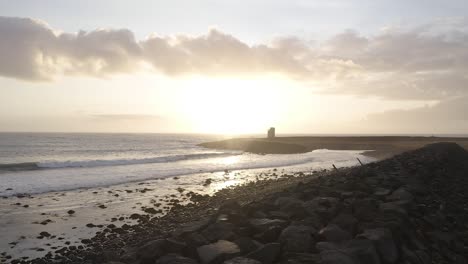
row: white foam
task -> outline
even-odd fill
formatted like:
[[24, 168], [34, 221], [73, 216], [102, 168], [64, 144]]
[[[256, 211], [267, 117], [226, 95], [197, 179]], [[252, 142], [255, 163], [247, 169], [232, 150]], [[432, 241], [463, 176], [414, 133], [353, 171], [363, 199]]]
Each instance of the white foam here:
[[[0, 174], [0, 195], [10, 196], [19, 193], [28, 193], [33, 194], [54, 191], [62, 191], [83, 188], [102, 187], [131, 182], [160, 178], [193, 174], [207, 172], [214, 172], [226, 170], [235, 170], [280, 167], [302, 164], [307, 164], [312, 169], [331, 168], [332, 163], [339, 167], [358, 165], [357, 157], [366, 163], [373, 160], [361, 155], [359, 151], [343, 151], [317, 150], [312, 152], [301, 154], [273, 155], [259, 155], [251, 154], [216, 156], [211, 158], [197, 159], [187, 159], [174, 162], [146, 163], [139, 163], [126, 166], [73, 167], [31, 171], [11, 172]], [[7, 187], [14, 190], [6, 191]]]

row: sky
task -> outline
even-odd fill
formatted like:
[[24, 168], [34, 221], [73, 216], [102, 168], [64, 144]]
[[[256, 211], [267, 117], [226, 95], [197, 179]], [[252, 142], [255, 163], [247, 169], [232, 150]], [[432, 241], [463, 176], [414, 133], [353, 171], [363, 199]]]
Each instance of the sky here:
[[370, 0], [325, 1], [301, 0], [248, 0], [151, 1], [95, 0], [72, 1], [54, 0], [0, 0], [0, 131], [13, 132], [131, 132], [240, 134], [265, 132], [271, 126], [276, 127], [277, 133], [354, 134], [468, 134], [468, 4], [463, 0], [388, 1]]

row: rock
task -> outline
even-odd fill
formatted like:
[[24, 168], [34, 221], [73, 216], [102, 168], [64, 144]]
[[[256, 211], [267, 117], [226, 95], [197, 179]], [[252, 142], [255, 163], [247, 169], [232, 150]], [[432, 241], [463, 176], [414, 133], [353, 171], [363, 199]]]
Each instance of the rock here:
[[338, 199], [333, 197], [317, 197], [312, 200], [304, 203], [304, 208], [307, 214], [311, 215], [315, 214], [319, 215], [322, 219], [329, 219], [335, 216], [339, 208], [338, 207]]
[[75, 214], [75, 211], [74, 210], [70, 210], [66, 212], [70, 215]]
[[300, 253], [286, 252], [282, 257], [282, 261], [279, 263], [286, 264], [315, 264], [320, 263], [320, 255], [316, 254], [304, 253]]
[[281, 252], [281, 247], [279, 243], [268, 243], [270, 244], [266, 244], [258, 249], [246, 255], [247, 258], [249, 258], [257, 260], [264, 264], [270, 264], [276, 261], [278, 258]]
[[218, 242], [211, 244], [202, 246], [197, 248], [198, 255], [200, 259], [203, 264], [212, 264], [221, 263], [225, 260], [236, 256], [240, 254], [240, 249], [235, 243], [223, 240], [219, 240]]
[[164, 239], [159, 239], [157, 240], [153, 240], [148, 242], [139, 248], [138, 249], [136, 254], [137, 258], [141, 260], [142, 263], [154, 263], [155, 260], [165, 254], [164, 249], [166, 245], [166, 240]]
[[319, 231], [319, 236], [326, 241], [331, 242], [339, 242], [347, 240], [350, 240], [352, 237], [350, 233], [341, 229], [338, 225], [333, 224], [329, 224], [324, 228]]
[[358, 223], [358, 220], [352, 215], [351, 214], [341, 213], [332, 220], [331, 223], [338, 225], [339, 227], [348, 232], [352, 235], [355, 234], [356, 230], [356, 227]]
[[408, 214], [406, 209], [402, 206], [401, 207], [401, 203], [397, 202], [389, 202], [385, 203], [381, 203], [379, 206], [379, 210], [383, 212], [384, 213], [389, 213], [397, 215], [401, 217], [406, 218]]
[[224, 262], [223, 264], [262, 264], [261, 262], [253, 259], [242, 257], [238, 257], [231, 259]]
[[174, 238], [169, 238], [165, 240], [167, 241], [166, 242], [164, 246], [164, 249], [166, 253], [174, 253], [181, 254], [186, 246], [186, 243], [182, 241], [177, 240]]
[[305, 215], [305, 211], [303, 205], [303, 201], [300, 200], [292, 197], [280, 197], [275, 201], [275, 205], [279, 207], [280, 211], [281, 211], [287, 214], [288, 216], [293, 217], [301, 217]]
[[200, 232], [209, 242], [214, 242], [220, 240], [226, 240], [231, 238], [235, 235], [233, 232], [234, 227], [231, 223], [225, 222], [217, 222], [210, 225]]
[[317, 242], [315, 246], [316, 248], [319, 252], [333, 250], [341, 250], [340, 246], [337, 244], [330, 242]]
[[41, 231], [43, 232], [40, 232], [40, 236], [45, 237], [50, 237], [51, 235], [51, 234], [45, 231]]
[[394, 263], [398, 260], [399, 256], [399, 252], [394, 242], [391, 231], [385, 228], [378, 228], [374, 229], [367, 229], [361, 234], [356, 237], [359, 238], [364, 238], [372, 241], [374, 244], [378, 253], [383, 262], [388, 263]]
[[414, 197], [413, 196], [412, 194], [405, 189], [404, 188], [400, 188], [392, 192], [392, 194], [387, 196], [386, 199], [388, 201], [398, 201], [402, 200], [407, 201], [412, 201]]
[[206, 217], [200, 220], [187, 223], [183, 225], [172, 234], [175, 236], [183, 236], [183, 235], [196, 232], [205, 228], [212, 222], [212, 219], [210, 217]]
[[278, 219], [257, 218], [256, 218], [249, 220], [249, 224], [258, 232], [263, 232], [267, 230], [271, 227], [276, 226], [285, 226], [287, 225], [287, 221]]
[[365, 199], [361, 199], [354, 201], [353, 206], [353, 211], [354, 215], [357, 219], [365, 221], [369, 221], [373, 220], [378, 211], [378, 205], [377, 201], [371, 198], [363, 198]]
[[282, 231], [280, 235], [279, 240], [282, 246], [284, 251], [293, 252], [309, 252], [313, 244], [313, 234], [317, 231], [311, 227], [305, 226], [297, 226], [291, 225], [293, 226], [289, 226]]
[[282, 231], [284, 229], [280, 226], [272, 226], [263, 232], [255, 234], [254, 237], [257, 240], [263, 243], [268, 243], [275, 242]]
[[380, 198], [382, 198], [390, 194], [391, 192], [391, 190], [382, 188], [377, 188], [374, 193], [374, 195]]
[[374, 245], [372, 241], [364, 239], [355, 239], [348, 242], [344, 245], [343, 252], [355, 259], [358, 263], [363, 264], [381, 264], [380, 259]]
[[166, 255], [160, 258], [156, 261], [156, 264], [195, 264], [199, 263], [197, 261], [190, 258], [185, 257], [175, 254], [168, 254], [170, 255]]
[[327, 250], [329, 251], [324, 251], [320, 253], [321, 260], [320, 264], [358, 264], [348, 255], [342, 252], [335, 250]]
[[251, 252], [259, 248], [262, 244], [248, 237], [242, 237], [234, 241], [239, 247], [241, 251], [242, 254], [246, 254]]

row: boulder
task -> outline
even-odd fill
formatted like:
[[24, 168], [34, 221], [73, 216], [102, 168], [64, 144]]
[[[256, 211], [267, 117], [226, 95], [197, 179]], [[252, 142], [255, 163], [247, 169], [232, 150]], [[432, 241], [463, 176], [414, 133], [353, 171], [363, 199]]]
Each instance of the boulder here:
[[241, 251], [242, 254], [246, 254], [251, 252], [259, 248], [262, 244], [248, 237], [240, 237], [234, 241], [239, 247]]
[[263, 232], [274, 226], [281, 226], [283, 227], [287, 225], [287, 221], [279, 219], [256, 218], [255, 218], [249, 221], [249, 223], [255, 231], [259, 232]]
[[325, 251], [322, 251], [320, 254], [321, 260], [320, 264], [358, 264], [358, 263], [354, 261], [352, 257], [348, 255], [343, 252], [335, 250], [329, 250]]
[[398, 260], [399, 256], [399, 252], [394, 242], [391, 231], [385, 228], [377, 228], [375, 229], [367, 229], [361, 234], [356, 237], [360, 238], [364, 238], [372, 241], [374, 244], [378, 253], [379, 253], [381, 260], [385, 263], [394, 263]]
[[407, 201], [412, 201], [414, 197], [413, 196], [411, 193], [404, 188], [398, 188], [398, 189], [392, 192], [392, 194], [387, 196], [386, 199], [388, 201], [402, 201], [400, 200]]
[[253, 259], [242, 257], [238, 257], [234, 258], [226, 261], [225, 260], [223, 264], [262, 264], [261, 262]]
[[313, 236], [316, 230], [311, 227], [305, 226], [291, 225], [284, 229], [281, 233], [279, 239], [284, 251], [291, 252], [309, 252], [311, 249], [314, 241]]
[[270, 227], [266, 230], [265, 231], [254, 235], [254, 238], [259, 241], [263, 243], [268, 243], [275, 242], [282, 231], [284, 229], [280, 226], [273, 226], [271, 227]]
[[277, 260], [281, 253], [281, 247], [279, 243], [270, 243], [262, 246], [258, 249], [246, 255], [247, 258], [249, 258], [257, 260], [264, 264], [269, 264], [273, 263]]
[[338, 244], [330, 242], [325, 242], [321, 241], [323, 242], [317, 242], [315, 246], [318, 252], [328, 251], [331, 250], [341, 250], [340, 246]]
[[211, 264], [222, 263], [224, 260], [232, 258], [240, 254], [240, 248], [235, 243], [223, 240], [219, 240], [218, 242], [207, 245], [202, 246], [197, 248], [198, 255], [200, 260], [203, 264]]
[[363, 199], [355, 200], [353, 203], [353, 211], [354, 215], [358, 220], [369, 221], [373, 220], [375, 216], [378, 212], [378, 204], [376, 200], [371, 198], [365, 198]]
[[155, 260], [165, 254], [166, 239], [159, 239], [157, 240], [153, 240], [148, 242], [139, 248], [138, 247], [137, 253], [136, 255], [138, 259], [140, 259], [141, 263], [154, 263]]
[[178, 228], [173, 234], [175, 236], [181, 236], [199, 231], [207, 227], [212, 221], [211, 217], [206, 217], [202, 219], [200, 219], [200, 220], [187, 223]]
[[279, 263], [286, 264], [315, 264], [320, 263], [320, 255], [316, 254], [307, 253], [303, 253], [285, 252], [287, 253], [283, 254], [281, 258], [283, 260]]
[[234, 227], [234, 225], [230, 223], [226, 222], [217, 222], [210, 225], [204, 229], [200, 232], [209, 242], [214, 242], [220, 240], [226, 240], [232, 238], [234, 235], [233, 231]]
[[324, 240], [330, 242], [339, 242], [347, 240], [350, 240], [352, 237], [350, 233], [341, 229], [338, 225], [332, 224], [330, 224], [323, 228], [319, 231], [319, 237], [320, 237]]
[[356, 230], [356, 227], [358, 223], [358, 220], [351, 214], [341, 213], [332, 220], [331, 223], [334, 224], [338, 225], [339, 227], [348, 232], [352, 235], [355, 234]]
[[380, 259], [378, 254], [372, 241], [365, 239], [356, 239], [348, 242], [344, 245], [343, 252], [355, 259], [358, 263], [363, 264], [381, 264]]
[[331, 218], [335, 216], [339, 208], [338, 209], [339, 202], [337, 198], [331, 197], [317, 197], [313, 199], [304, 203], [304, 208], [307, 214], [310, 215], [316, 214], [320, 216], [321, 218], [326, 220]]
[[160, 258], [156, 261], [156, 264], [196, 264], [198, 263], [196, 260], [178, 255], [176, 254], [168, 254], [170, 255], [166, 255]]
[[275, 205], [279, 207], [280, 211], [286, 213], [288, 216], [293, 217], [301, 217], [305, 215], [305, 211], [303, 205], [303, 201], [300, 200], [296, 198], [290, 197], [280, 197], [275, 201]]

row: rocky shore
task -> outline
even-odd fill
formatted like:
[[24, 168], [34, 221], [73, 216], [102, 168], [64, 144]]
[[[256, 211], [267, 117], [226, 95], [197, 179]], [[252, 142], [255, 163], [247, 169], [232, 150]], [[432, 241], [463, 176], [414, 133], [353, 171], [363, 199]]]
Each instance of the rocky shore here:
[[[436, 143], [386, 160], [357, 167], [329, 172], [301, 173], [297, 175], [282, 175], [276, 180], [261, 181], [221, 191], [212, 197], [189, 194], [192, 203], [182, 207], [175, 200], [173, 209], [165, 216], [160, 218], [137, 214], [129, 216], [139, 221], [137, 225], [125, 225], [119, 228], [110, 225], [92, 239], [82, 241], [83, 247], [65, 247], [48, 253], [45, 258], [28, 261], [34, 263], [108, 263], [207, 264], [314, 263], [335, 264], [412, 263], [416, 264], [437, 263], [467, 263], [468, 249], [468, 178], [468, 152], [454, 143]], [[22, 263], [20, 259], [12, 263]]]

